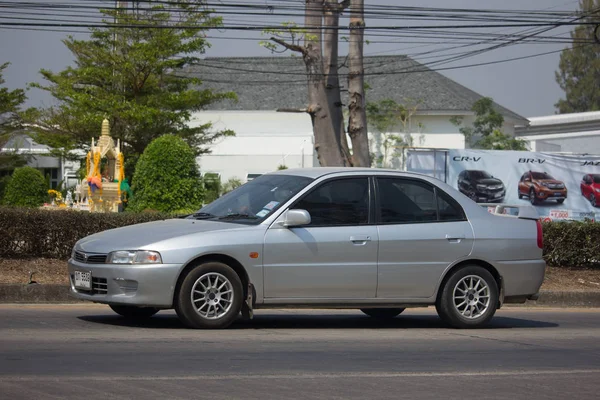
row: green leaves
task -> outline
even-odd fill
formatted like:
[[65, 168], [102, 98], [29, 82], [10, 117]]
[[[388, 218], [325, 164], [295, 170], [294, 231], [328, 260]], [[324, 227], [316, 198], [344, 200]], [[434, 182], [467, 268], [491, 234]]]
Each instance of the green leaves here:
[[[174, 134], [188, 142], [197, 154], [207, 151], [205, 146], [217, 138], [232, 133], [213, 131], [209, 124], [191, 128], [187, 125], [193, 113], [216, 101], [235, 98], [234, 93], [217, 93], [201, 87], [201, 79], [184, 74], [185, 67], [194, 64], [209, 45], [205, 38], [203, 26], [219, 26], [222, 22], [221, 18], [214, 18], [202, 2], [182, 1], [165, 6], [160, 4], [142, 6], [137, 13], [127, 13], [122, 10], [105, 10], [103, 13], [108, 24], [106, 28], [92, 29], [90, 40], [81, 40], [69, 37], [63, 41], [75, 57], [75, 65], [57, 73], [47, 70], [40, 71], [47, 83], [31, 85], [50, 92], [61, 104], [29, 114], [29, 121], [38, 125], [36, 140], [59, 148], [66, 157], [75, 148], [88, 149], [92, 138], [99, 136], [101, 121], [107, 117], [111, 123], [111, 136], [121, 141], [126, 160], [138, 157], [152, 140], [164, 134]], [[173, 29], [152, 29], [152, 26], [160, 27], [169, 26]], [[126, 28], [118, 28], [113, 25], [114, 20]]]
[[41, 172], [34, 168], [30, 167], [16, 168], [6, 187], [3, 202], [4, 204], [12, 206], [31, 207], [40, 207], [48, 198], [48, 187], [45, 179]]
[[204, 197], [204, 188], [197, 167], [195, 153], [187, 143], [180, 138], [173, 135], [165, 135], [154, 140], [146, 149], [137, 162], [132, 183], [133, 197], [128, 209], [135, 211], [153, 210], [164, 212], [179, 212], [188, 211], [193, 212], [201, 207]]
[[555, 106], [560, 113], [596, 111], [600, 110], [600, 45], [594, 41], [596, 24], [600, 24], [600, 15], [597, 11], [600, 7], [600, 0], [580, 0], [581, 14], [587, 16], [579, 21], [593, 24], [577, 26], [571, 33], [573, 44], [562, 52], [559, 64], [559, 69], [555, 74], [555, 78], [560, 87], [565, 91], [565, 98], [558, 101]]

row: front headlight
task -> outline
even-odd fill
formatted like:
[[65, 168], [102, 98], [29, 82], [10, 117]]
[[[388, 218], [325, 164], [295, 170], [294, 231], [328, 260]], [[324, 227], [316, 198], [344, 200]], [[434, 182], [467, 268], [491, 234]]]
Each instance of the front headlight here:
[[108, 254], [107, 263], [118, 264], [161, 264], [162, 260], [161, 256], [158, 252], [152, 251], [147, 251], [142, 250], [138, 251], [115, 251]]
[[600, 188], [595, 188], [595, 191], [600, 193]]
[[478, 184], [476, 186], [479, 191], [485, 191], [489, 188], [486, 185]]
[[548, 183], [544, 182], [541, 182], [540, 184], [545, 187], [548, 187]]

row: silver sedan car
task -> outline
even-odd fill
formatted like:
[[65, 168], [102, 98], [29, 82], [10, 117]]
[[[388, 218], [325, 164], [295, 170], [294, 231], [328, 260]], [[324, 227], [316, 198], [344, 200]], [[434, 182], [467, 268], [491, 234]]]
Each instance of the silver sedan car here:
[[187, 217], [134, 225], [106, 231], [86, 237], [76, 243], [69, 264], [71, 295], [77, 298], [107, 304], [117, 313], [129, 318], [147, 318], [162, 309], [174, 309], [183, 323], [192, 328], [226, 328], [241, 314], [250, 319], [255, 308], [357, 308], [373, 318], [393, 318], [409, 307], [435, 306], [440, 317], [453, 328], [473, 328], [485, 325], [503, 304], [535, 299], [544, 277], [545, 263], [542, 258], [542, 232], [536, 211], [530, 206], [520, 206], [516, 215], [491, 213], [445, 183], [427, 176], [386, 170], [347, 168], [315, 168], [278, 171], [258, 177]]

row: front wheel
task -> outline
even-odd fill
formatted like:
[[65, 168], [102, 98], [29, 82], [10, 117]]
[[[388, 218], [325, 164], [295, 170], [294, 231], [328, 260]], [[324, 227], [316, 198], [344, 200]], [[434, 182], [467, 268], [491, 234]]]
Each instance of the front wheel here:
[[363, 313], [371, 317], [378, 319], [390, 319], [395, 317], [402, 313], [406, 308], [371, 308], [369, 309], [360, 309]]
[[176, 312], [183, 323], [192, 328], [219, 329], [226, 328], [236, 319], [240, 312], [243, 301], [243, 292], [241, 280], [235, 271], [227, 265], [219, 262], [207, 262], [196, 267], [187, 274], [182, 283], [176, 299]]
[[150, 307], [143, 307], [120, 305], [109, 305], [110, 308], [116, 313], [124, 317], [131, 319], [144, 319], [149, 318], [156, 314], [159, 310], [158, 308]]
[[484, 326], [495, 314], [498, 303], [499, 292], [495, 279], [488, 270], [478, 266], [466, 266], [454, 272], [445, 283], [436, 303], [436, 310], [444, 322], [455, 328], [478, 328]]
[[593, 207], [597, 207], [598, 206], [597, 203], [596, 196], [592, 193], [589, 198], [590, 202]]
[[560, 199], [558, 200], [557, 201], [558, 204], [563, 204], [565, 200], [566, 199]]
[[531, 188], [529, 194], [530, 203], [533, 205], [536, 205], [538, 202], [534, 188]]

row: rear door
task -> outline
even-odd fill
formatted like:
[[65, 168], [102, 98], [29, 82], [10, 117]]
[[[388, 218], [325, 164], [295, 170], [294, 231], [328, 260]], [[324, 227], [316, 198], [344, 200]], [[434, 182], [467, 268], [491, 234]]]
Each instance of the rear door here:
[[470, 255], [473, 245], [473, 231], [460, 205], [449, 196], [426, 181], [410, 178], [379, 177], [376, 181], [376, 195], [377, 226], [379, 234], [378, 281], [377, 298], [425, 298], [433, 295], [437, 284], [446, 268], [455, 261]]

